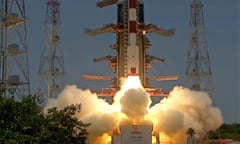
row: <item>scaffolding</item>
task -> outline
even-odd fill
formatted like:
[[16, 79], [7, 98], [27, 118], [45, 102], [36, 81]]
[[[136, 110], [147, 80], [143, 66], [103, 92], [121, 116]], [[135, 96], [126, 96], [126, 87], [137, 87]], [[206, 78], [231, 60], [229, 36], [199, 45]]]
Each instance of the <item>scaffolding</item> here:
[[15, 99], [20, 100], [24, 97], [29, 95], [30, 93], [29, 67], [28, 58], [28, 52], [26, 24], [28, 20], [26, 17], [25, 4], [25, 0], [1, 0], [0, 12], [1, 20], [1, 26], [0, 30], [1, 34], [0, 45], [0, 92], [3, 97], [12, 97]]

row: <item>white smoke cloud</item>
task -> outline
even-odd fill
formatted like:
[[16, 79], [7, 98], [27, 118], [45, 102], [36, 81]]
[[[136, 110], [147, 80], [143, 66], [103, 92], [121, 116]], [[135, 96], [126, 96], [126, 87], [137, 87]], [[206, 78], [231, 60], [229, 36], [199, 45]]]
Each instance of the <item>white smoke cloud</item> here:
[[68, 106], [72, 104], [81, 104], [81, 113], [78, 114], [83, 115], [84, 115], [95, 112], [100, 111], [100, 108], [104, 108], [109, 106], [110, 105], [103, 100], [102, 99], [98, 99], [97, 95], [95, 93], [91, 93], [91, 92], [89, 89], [83, 90], [76, 87], [78, 86], [74, 85], [69, 85], [64, 88], [64, 89], [59, 95], [57, 99], [50, 99], [46, 107], [47, 108], [51, 107], [55, 107], [62, 108]]
[[116, 125], [118, 122], [118, 114], [116, 113], [94, 113], [92, 114], [87, 116], [81, 119], [82, 120], [86, 122], [91, 123], [90, 128], [89, 126], [88, 131], [92, 136], [96, 137], [100, 137], [104, 135], [106, 133], [111, 133], [116, 126]]
[[129, 118], [133, 120], [138, 121], [140, 120], [143, 121], [144, 117], [147, 113], [149, 107], [151, 103], [149, 94], [144, 91], [144, 89], [140, 88], [136, 89], [130, 89], [126, 91], [123, 95], [120, 100], [121, 107], [121, 111]]
[[66, 86], [62, 93], [61, 92], [57, 99], [50, 99], [45, 109], [47, 109], [53, 107], [62, 108], [68, 106], [72, 104], [81, 104], [81, 111], [75, 115], [78, 117], [78, 118], [86, 123], [90, 123], [91, 125], [88, 130], [92, 135], [96, 136], [100, 136], [111, 131], [114, 127], [117, 122], [118, 118], [117, 114], [110, 104], [109, 104], [102, 99], [98, 99], [97, 95], [89, 90], [83, 90], [78, 88], [74, 85], [69, 85], [71, 86]]
[[62, 93], [61, 93], [57, 99], [50, 100], [46, 108], [55, 107], [61, 108], [68, 105], [75, 104], [81, 104], [81, 110], [77, 115], [78, 119], [91, 124], [88, 130], [89, 131], [91, 140], [93, 144], [98, 144], [107, 139], [108, 135], [118, 128], [119, 124], [136, 122], [141, 123], [147, 123], [151, 121], [155, 133], [164, 133], [171, 138], [171, 140], [179, 141], [179, 138], [183, 139], [186, 135], [186, 130], [190, 127], [194, 129], [200, 134], [204, 134], [208, 131], [217, 129], [223, 123], [223, 119], [220, 110], [212, 105], [212, 101], [206, 92], [192, 91], [190, 89], [179, 86], [174, 87], [172, 91], [170, 92], [169, 97], [162, 100], [158, 103], [151, 107], [150, 108], [151, 101], [150, 97], [143, 88], [135, 88], [120, 90], [114, 98], [114, 104], [109, 104], [102, 99], [98, 99], [97, 95], [89, 90], [82, 90], [73, 85], [71, 86], [66, 86]]
[[[179, 134], [178, 131], [185, 131], [189, 128], [192, 128], [196, 130], [199, 136], [203, 136], [207, 131], [211, 130], [215, 130], [220, 127], [223, 122], [223, 119], [220, 110], [212, 105], [212, 101], [206, 92], [194, 91], [180, 86], [176, 86], [170, 93], [168, 98], [165, 99], [151, 108], [150, 111], [150, 117], [158, 117], [157, 120], [158, 122], [156, 127], [155, 125], [155, 131], [163, 132], [170, 136], [175, 133], [175, 134]], [[179, 133], [184, 137], [185, 133]]]
[[180, 112], [178, 110], [170, 109], [165, 109], [162, 106], [162, 104], [157, 104], [159, 105], [155, 105], [152, 109], [152, 113], [149, 114], [151, 118], [153, 118], [157, 120], [157, 123], [154, 124], [154, 131], [160, 133], [158, 132], [163, 132], [167, 134], [167, 135], [171, 135], [176, 134], [179, 130], [183, 128], [184, 119], [184, 115]]

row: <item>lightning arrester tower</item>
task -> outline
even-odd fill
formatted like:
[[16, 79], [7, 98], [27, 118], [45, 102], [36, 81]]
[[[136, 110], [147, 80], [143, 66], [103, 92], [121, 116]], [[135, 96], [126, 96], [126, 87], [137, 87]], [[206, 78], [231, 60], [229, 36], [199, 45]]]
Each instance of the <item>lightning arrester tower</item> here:
[[45, 30], [43, 42], [43, 48], [41, 53], [39, 69], [38, 73], [39, 77], [39, 79], [37, 83], [37, 91], [38, 95], [42, 96], [43, 100], [47, 102], [49, 98], [56, 98], [59, 93], [62, 89], [64, 84], [64, 62], [61, 42], [60, 29], [60, 2], [57, 0], [48, 0], [47, 3], [47, 9], [45, 23]]
[[187, 58], [187, 66], [186, 75], [188, 83], [192, 89], [201, 91], [205, 91], [208, 92], [211, 97], [213, 97], [213, 89], [212, 74], [209, 56], [206, 37], [205, 25], [203, 11], [203, 5], [201, 1], [202, 0], [192, 0], [191, 7], [190, 28], [190, 43]]
[[1, 36], [0, 43], [0, 92], [3, 97], [13, 97], [18, 100], [21, 100], [25, 96], [29, 95], [30, 93], [29, 71], [28, 56], [27, 36], [26, 25], [27, 21], [25, 7], [25, 0], [1, 0], [0, 7], [1, 19], [0, 38]]

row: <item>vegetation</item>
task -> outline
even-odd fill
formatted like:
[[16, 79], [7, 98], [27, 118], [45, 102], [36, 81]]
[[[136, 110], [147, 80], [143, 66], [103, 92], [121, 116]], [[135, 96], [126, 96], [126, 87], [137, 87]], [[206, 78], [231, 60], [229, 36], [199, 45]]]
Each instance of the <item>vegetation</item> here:
[[209, 138], [212, 139], [232, 139], [236, 141], [240, 141], [240, 124], [232, 123], [234, 124], [224, 124], [216, 131], [211, 131], [209, 134]]
[[0, 143], [16, 144], [17, 143], [29, 143], [33, 144], [46, 143], [55, 143], [59, 144], [68, 143], [76, 143], [85, 144], [87, 132], [86, 128], [90, 125], [82, 122], [73, 117], [75, 113], [80, 110], [79, 105], [72, 105], [60, 110], [56, 108], [49, 109], [48, 114], [45, 115], [42, 111], [41, 107], [37, 103], [37, 98], [33, 96], [29, 96], [18, 102], [11, 98], [3, 99], [5, 98], [0, 98]]

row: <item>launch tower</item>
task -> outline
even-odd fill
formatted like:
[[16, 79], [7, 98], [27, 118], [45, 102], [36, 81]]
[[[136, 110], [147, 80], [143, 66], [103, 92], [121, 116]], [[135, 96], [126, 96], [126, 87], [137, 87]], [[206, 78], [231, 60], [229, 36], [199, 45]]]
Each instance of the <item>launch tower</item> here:
[[[100, 28], [94, 29], [86, 29], [86, 33], [89, 35], [96, 35], [106, 33], [116, 33], [116, 43], [110, 46], [110, 48], [116, 51], [116, 56], [109, 55], [99, 58], [94, 59], [94, 62], [96, 62], [104, 60], [108, 60], [111, 70], [116, 73], [116, 77], [105, 76], [101, 76], [83, 75], [83, 78], [90, 80], [112, 80], [110, 88], [118, 89], [120, 86], [122, 77], [123, 79], [130, 75], [135, 75], [139, 76], [142, 84], [149, 91], [151, 95], [166, 95], [161, 89], [157, 89], [153, 88], [149, 81], [154, 80], [160, 81], [167, 80], [177, 80], [179, 77], [179, 75], [165, 76], [147, 76], [147, 72], [152, 66], [153, 61], [155, 60], [161, 63], [163, 63], [165, 60], [149, 54], [148, 50], [152, 47], [146, 33], [153, 33], [158, 34], [162, 36], [171, 36], [174, 34], [174, 30], [165, 30], [160, 28], [153, 24], [145, 24], [144, 19], [144, 4], [142, 0], [123, 0], [119, 1], [115, 0], [103, 0], [99, 2], [98, 1], [97, 6], [101, 8], [107, 6], [114, 4], [117, 4], [117, 24], [108, 24]], [[107, 95], [112, 95], [115, 94], [108, 91]], [[103, 95], [103, 93], [99, 95]]]
[[213, 96], [213, 89], [212, 74], [209, 56], [207, 43], [206, 36], [205, 25], [203, 11], [203, 5], [201, 1], [202, 0], [192, 0], [191, 7], [190, 28], [190, 46], [188, 51], [187, 60], [187, 67], [186, 74], [188, 83], [192, 89], [197, 90], [204, 91], [208, 92], [210, 96]]
[[64, 82], [63, 84], [64, 76], [64, 62], [62, 48], [61, 42], [60, 27], [60, 2], [57, 0], [48, 0], [47, 5], [47, 9], [45, 23], [45, 31], [43, 43], [43, 48], [41, 53], [39, 69], [38, 73], [39, 77], [37, 88], [38, 94], [44, 97], [42, 98], [46, 101], [50, 98], [56, 98], [59, 93], [63, 88]]
[[0, 43], [0, 92], [3, 97], [8, 97], [10, 96], [20, 100], [25, 96], [29, 95], [30, 93], [29, 71], [28, 56], [27, 36], [26, 25], [27, 21], [25, 7], [25, 0], [1, 0], [0, 6], [1, 20], [1, 25], [0, 34], [1, 38]]

